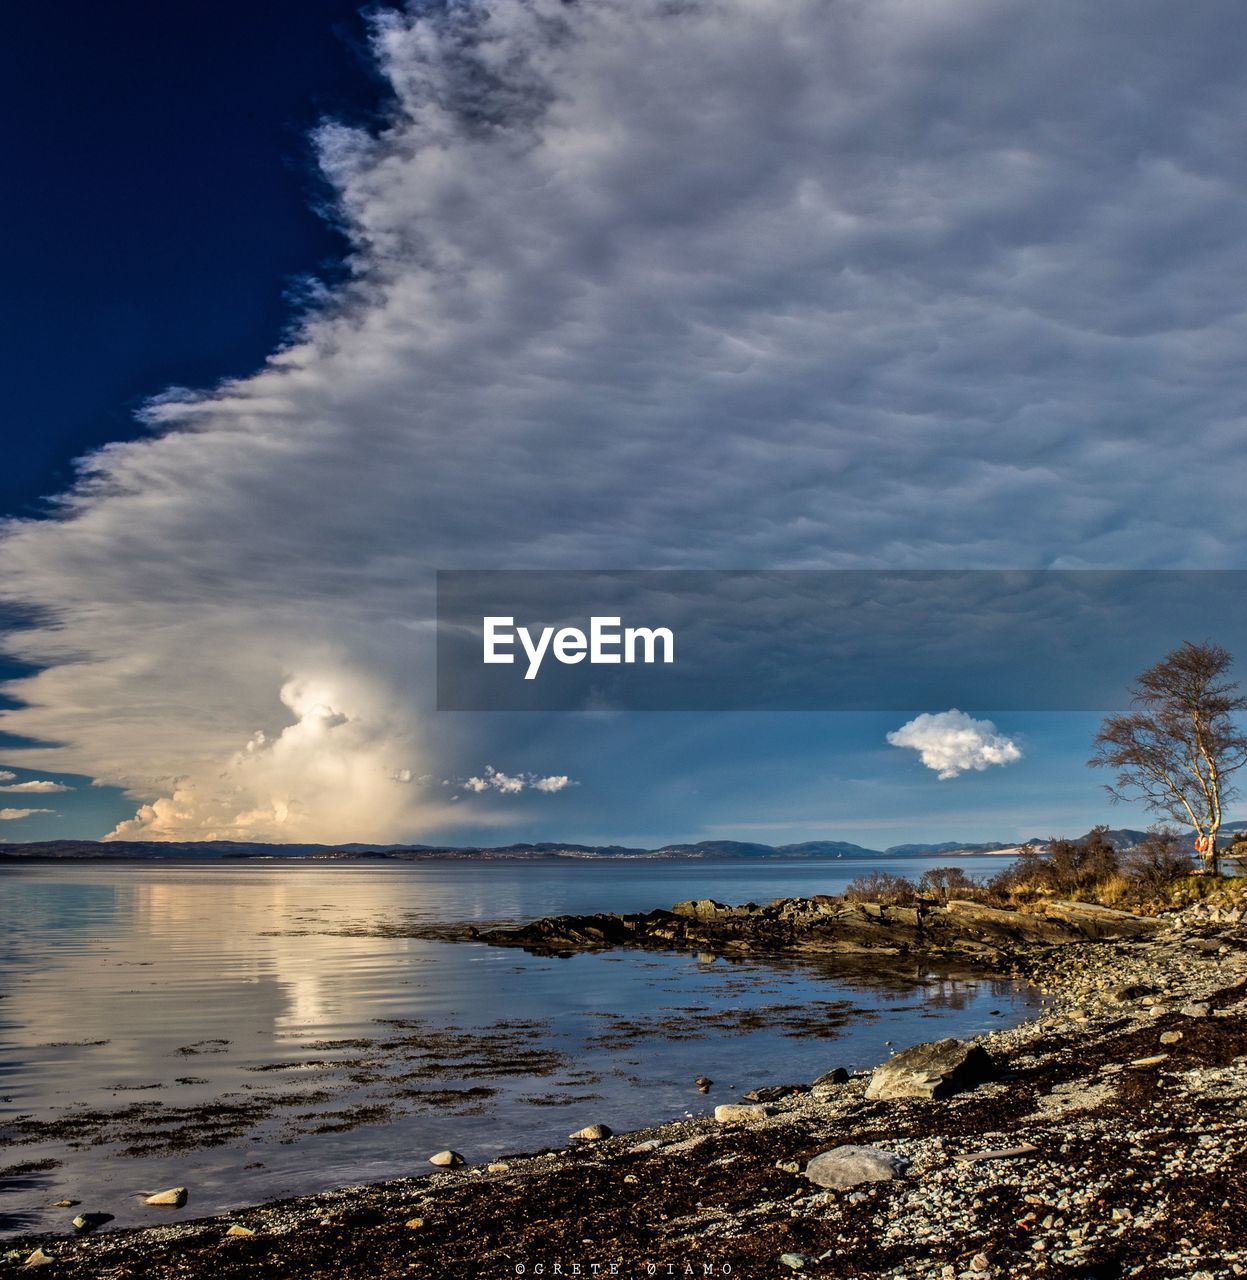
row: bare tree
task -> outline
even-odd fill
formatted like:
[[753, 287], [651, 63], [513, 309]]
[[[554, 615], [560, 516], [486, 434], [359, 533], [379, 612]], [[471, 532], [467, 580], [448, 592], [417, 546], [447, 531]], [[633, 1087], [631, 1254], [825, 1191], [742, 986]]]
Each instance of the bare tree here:
[[1229, 778], [1247, 762], [1247, 737], [1234, 725], [1233, 715], [1247, 708], [1247, 699], [1238, 692], [1239, 684], [1227, 677], [1233, 659], [1227, 650], [1208, 641], [1198, 645], [1187, 641], [1139, 676], [1132, 689], [1133, 713], [1106, 718], [1099, 732], [1090, 765], [1115, 769], [1117, 778], [1106, 789], [1115, 800], [1141, 800], [1150, 810], [1196, 831], [1196, 848], [1208, 870], [1219, 870], [1217, 840], [1225, 804], [1235, 793]]

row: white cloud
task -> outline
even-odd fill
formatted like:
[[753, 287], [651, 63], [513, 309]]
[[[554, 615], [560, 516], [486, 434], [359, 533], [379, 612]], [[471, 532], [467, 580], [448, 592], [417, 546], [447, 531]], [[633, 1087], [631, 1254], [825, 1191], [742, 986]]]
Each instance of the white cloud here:
[[0, 769], [0, 783], [5, 783], [13, 781], [16, 777], [15, 773], [8, 770]]
[[[376, 17], [376, 56], [396, 95], [392, 119], [375, 134], [331, 125], [318, 142], [351, 248], [351, 278], [256, 375], [153, 403], [150, 434], [97, 452], [51, 518], [10, 522], [3, 534], [0, 600], [39, 620], [8, 637], [11, 654], [42, 669], [10, 684], [5, 730], [56, 745], [16, 753], [27, 766], [81, 773], [127, 788], [141, 808], [118, 832], [155, 838], [227, 833], [254, 838], [410, 838], [444, 822], [451, 803], [393, 778], [413, 765], [464, 774], [493, 744], [430, 716], [432, 574], [435, 567], [1238, 565], [1247, 551], [1247, 504], [1240, 502], [1246, 196], [1239, 165], [1247, 85], [1232, 54], [1245, 19], [1237, 8], [1128, 0], [1019, 6], [972, 0], [717, 0], [691, 5], [659, 0], [467, 0]], [[279, 691], [315, 687], [329, 718]]]
[[[32, 780], [20, 783], [9, 784], [6, 777], [4, 785], [0, 785], [0, 792], [12, 793], [16, 792], [49, 794], [68, 792], [74, 789], [64, 784], [46, 780]], [[9, 774], [7, 778], [11, 778], [15, 775]]]
[[1022, 752], [1015, 742], [998, 732], [994, 723], [988, 720], [977, 720], [955, 708], [944, 712], [921, 714], [898, 729], [887, 734], [887, 741], [894, 746], [916, 750], [924, 766], [937, 772], [939, 779], [951, 779], [968, 770], [982, 771], [993, 765], [1006, 765], [1022, 758]]
[[134, 819], [119, 824], [111, 834], [116, 839], [218, 839], [360, 841], [387, 839], [407, 805], [404, 767], [395, 767], [394, 756], [411, 753], [400, 726], [390, 721], [387, 710], [371, 699], [367, 689], [342, 681], [333, 686], [323, 682], [290, 681], [281, 690], [281, 700], [294, 720], [273, 737], [257, 731], [208, 784], [193, 776], [176, 779], [170, 793], [140, 807]]
[[545, 793], [555, 793], [578, 784], [565, 775], [540, 776], [530, 773], [509, 775], [490, 766], [486, 766], [480, 775], [468, 777], [461, 785], [465, 790], [477, 794], [491, 790], [510, 795], [518, 794], [527, 787]]
[[41, 808], [0, 808], [0, 821], [10, 821], [23, 819], [35, 815], [53, 813], [53, 810]]

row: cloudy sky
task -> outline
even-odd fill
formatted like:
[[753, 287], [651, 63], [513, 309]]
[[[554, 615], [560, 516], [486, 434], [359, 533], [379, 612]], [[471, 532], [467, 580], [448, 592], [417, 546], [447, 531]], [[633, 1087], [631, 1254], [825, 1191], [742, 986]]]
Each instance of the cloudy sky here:
[[[0, 839], [73, 834], [311, 840], [846, 838], [872, 846], [912, 838], [1008, 838], [1141, 817], [1106, 809], [1083, 766], [1096, 717], [915, 706], [909, 715], [510, 715], [436, 713], [432, 673], [432, 575], [437, 568], [1242, 568], [1244, 547], [1242, 351], [1247, 340], [1247, 77], [1239, 55], [1247, 17], [1236, 3], [957, 0], [459, 0], [358, 13], [329, 3], [227, 15], [206, 53], [199, 31], [166, 30], [119, 49], [113, 93], [69, 78], [67, 114], [26, 130], [23, 266], [31, 319], [17, 313], [21, 418], [8, 426], [18, 474], [0, 547], [9, 680]], [[75, 92], [101, 117], [63, 161]]]

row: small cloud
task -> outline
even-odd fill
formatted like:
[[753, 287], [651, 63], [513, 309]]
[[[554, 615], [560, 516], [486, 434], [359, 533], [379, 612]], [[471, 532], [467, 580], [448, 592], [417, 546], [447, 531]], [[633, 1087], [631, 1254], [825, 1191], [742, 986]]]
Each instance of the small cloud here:
[[556, 793], [570, 786], [580, 785], [565, 775], [540, 776], [530, 773], [510, 775], [487, 765], [481, 775], [469, 777], [459, 784], [466, 790], [477, 794], [492, 790], [505, 794], [517, 794], [528, 788], [545, 793]]
[[0, 792], [15, 793], [32, 793], [47, 794], [68, 792], [73, 790], [71, 786], [48, 780], [32, 780], [20, 783], [10, 783], [9, 780], [14, 776], [10, 773], [0, 778], [5, 785], [0, 785]]
[[34, 815], [54, 813], [53, 810], [41, 808], [0, 808], [0, 821], [20, 820]]
[[994, 723], [988, 720], [976, 720], [955, 708], [941, 713], [924, 713], [887, 735], [887, 741], [895, 746], [917, 750], [923, 765], [935, 771], [941, 780], [951, 779], [968, 770], [982, 771], [993, 765], [1006, 765], [1022, 758], [1022, 752], [1015, 742], [998, 732]]
[[0, 769], [0, 783], [5, 783], [13, 781], [16, 777], [16, 774], [8, 770]]

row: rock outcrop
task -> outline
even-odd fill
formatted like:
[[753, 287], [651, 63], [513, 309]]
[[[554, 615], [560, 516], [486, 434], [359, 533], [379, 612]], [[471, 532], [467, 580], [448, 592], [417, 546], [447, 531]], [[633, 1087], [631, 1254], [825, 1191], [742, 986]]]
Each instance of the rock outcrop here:
[[1021, 912], [958, 899], [941, 905], [894, 906], [846, 901], [837, 897], [819, 896], [731, 906], [707, 899], [680, 902], [670, 909], [638, 913], [548, 917], [517, 927], [468, 930], [467, 936], [493, 944], [518, 946], [537, 952], [560, 954], [592, 949], [637, 947], [728, 952], [793, 951], [829, 954], [903, 957], [915, 954], [957, 956], [988, 963], [1004, 960], [1020, 948], [1149, 936], [1157, 926], [1156, 920], [1088, 904], [1052, 901], [1039, 910]]

